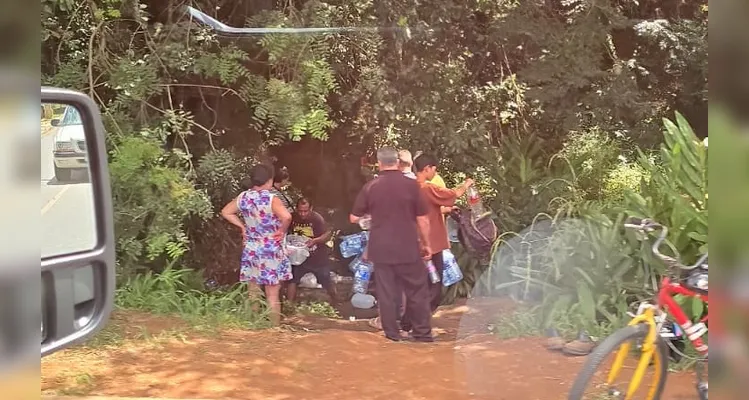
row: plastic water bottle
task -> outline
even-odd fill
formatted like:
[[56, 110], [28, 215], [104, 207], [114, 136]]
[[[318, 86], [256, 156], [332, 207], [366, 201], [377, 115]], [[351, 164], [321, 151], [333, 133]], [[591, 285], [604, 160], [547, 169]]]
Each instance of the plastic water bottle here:
[[470, 186], [467, 191], [468, 204], [471, 211], [472, 217], [475, 218], [481, 215], [485, 212], [478, 190], [474, 186]]
[[345, 258], [349, 258], [363, 253], [365, 247], [369, 237], [367, 232], [361, 232], [359, 233], [342, 237], [340, 248], [341, 255]]
[[462, 272], [454, 256], [450, 250], [447, 249], [443, 251], [443, 261], [444, 265], [443, 272], [443, 279], [442, 279], [444, 287], [450, 286], [462, 280], [463, 276]]
[[353, 291], [356, 293], [365, 294], [367, 293], [368, 287], [373, 269], [373, 265], [367, 262], [359, 260], [354, 274]]
[[351, 303], [354, 308], [363, 309], [370, 309], [374, 307], [376, 303], [376, 301], [374, 297], [368, 294], [356, 293], [351, 297]]
[[440, 278], [438, 273], [437, 272], [434, 263], [430, 260], [426, 262], [426, 265], [429, 276], [431, 283], [436, 283], [440, 282]]

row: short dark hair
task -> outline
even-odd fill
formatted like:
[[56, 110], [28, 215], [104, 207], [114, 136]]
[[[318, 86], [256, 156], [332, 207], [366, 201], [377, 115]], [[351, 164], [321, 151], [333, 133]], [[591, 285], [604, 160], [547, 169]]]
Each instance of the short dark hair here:
[[438, 167], [439, 165], [438, 159], [434, 156], [430, 154], [420, 154], [414, 161], [414, 165], [417, 172], [421, 172], [427, 167], [431, 166]]
[[276, 170], [274, 176], [274, 183], [277, 183], [282, 182], [289, 179], [290, 176], [286, 167], [282, 167], [277, 169]]
[[297, 210], [300, 206], [305, 205], [309, 205], [311, 208], [312, 206], [311, 202], [308, 198], [302, 197], [301, 197], [297, 200], [296, 205]]
[[251, 168], [248, 188], [260, 186], [264, 184], [270, 180], [274, 178], [273, 168], [264, 164], [257, 164]]

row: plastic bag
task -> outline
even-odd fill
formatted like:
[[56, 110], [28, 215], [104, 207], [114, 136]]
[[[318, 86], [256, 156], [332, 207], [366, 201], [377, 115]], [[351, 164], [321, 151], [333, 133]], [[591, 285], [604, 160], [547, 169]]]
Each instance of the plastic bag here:
[[321, 286], [318, 282], [315, 275], [312, 273], [306, 273], [300, 280], [299, 287], [314, 289], [315, 288], [320, 288]]
[[443, 251], [443, 286], [447, 287], [452, 285], [462, 280], [463, 279], [463, 275], [455, 257], [449, 249]]
[[308, 258], [310, 254], [309, 250], [306, 245], [308, 238], [302, 236], [296, 235], [287, 235], [287, 243], [286, 245], [289, 259], [292, 265], [301, 265]]

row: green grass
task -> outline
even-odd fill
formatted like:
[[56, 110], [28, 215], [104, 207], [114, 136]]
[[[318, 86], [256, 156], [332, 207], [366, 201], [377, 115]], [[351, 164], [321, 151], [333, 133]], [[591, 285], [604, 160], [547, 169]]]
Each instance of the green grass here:
[[613, 325], [608, 323], [601, 323], [579, 322], [584, 320], [576, 312], [557, 313], [551, 317], [546, 319], [542, 316], [542, 306], [534, 307], [520, 307], [510, 313], [498, 316], [495, 321], [489, 328], [492, 333], [504, 339], [541, 336], [547, 328], [553, 327], [566, 339], [574, 339], [581, 330], [585, 330], [590, 336], [599, 341], [609, 335], [617, 328]]
[[500, 315], [493, 324], [489, 326], [489, 331], [503, 339], [537, 336], [542, 333], [541, 325], [542, 321], [536, 310], [528, 308], [516, 310], [509, 314]]
[[115, 302], [118, 308], [125, 310], [137, 310], [159, 315], [173, 315], [178, 316], [190, 325], [194, 330], [209, 332], [228, 327], [255, 329], [262, 329], [270, 326], [267, 304], [260, 298], [252, 299], [248, 294], [247, 286], [239, 284], [227, 289], [207, 291], [197, 286], [196, 282], [202, 282], [197, 271], [186, 269], [174, 269], [169, 267], [159, 274], [147, 273], [130, 278], [117, 290]]

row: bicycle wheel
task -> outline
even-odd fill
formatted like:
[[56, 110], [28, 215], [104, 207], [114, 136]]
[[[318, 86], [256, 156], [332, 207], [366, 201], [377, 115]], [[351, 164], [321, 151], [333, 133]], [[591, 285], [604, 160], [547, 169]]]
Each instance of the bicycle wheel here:
[[[633, 326], [628, 326], [617, 331], [605, 339], [587, 357], [584, 365], [573, 384], [568, 397], [569, 400], [637, 399], [656, 400], [660, 399], [666, 384], [668, 364], [668, 346], [658, 337], [654, 354], [646, 372], [652, 372], [654, 377], [651, 383], [647, 384], [644, 391], [640, 390], [647, 380], [642, 380], [631, 397], [627, 399], [626, 394], [628, 390], [629, 382], [617, 388], [622, 382], [619, 378], [624, 370], [631, 370], [634, 374], [640, 358], [640, 352], [633, 352], [638, 342], [645, 338], [648, 332], [648, 324], [640, 324]], [[617, 376], [611, 376], [610, 372], [611, 366], [605, 362], [610, 355], [617, 358], [620, 366]], [[602, 377], [600, 373], [605, 369], [607, 373]]]

